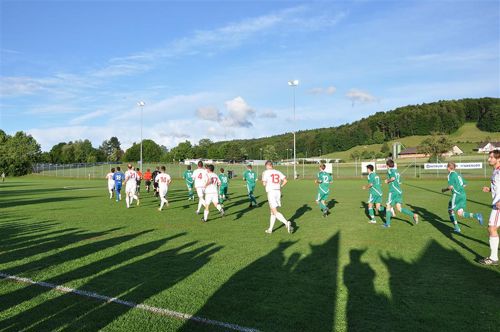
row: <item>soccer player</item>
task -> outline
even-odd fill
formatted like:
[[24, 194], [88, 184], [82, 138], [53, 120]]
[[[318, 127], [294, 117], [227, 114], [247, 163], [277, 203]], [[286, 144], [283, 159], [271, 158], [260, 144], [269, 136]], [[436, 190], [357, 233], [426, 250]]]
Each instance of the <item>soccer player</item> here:
[[160, 172], [160, 168], [158, 165], [155, 170], [154, 172], [153, 170], [152, 176], [154, 191], [154, 196], [158, 198], [159, 191], [158, 190], [158, 182], [156, 182], [156, 177]]
[[113, 175], [113, 179], [115, 183], [115, 190], [116, 202], [120, 201], [121, 199], [121, 191], [122, 183], [125, 177], [125, 175], [121, 172], [121, 168], [119, 166], [116, 168], [116, 172]]
[[154, 181], [158, 183], [159, 195], [161, 202], [159, 209], [158, 207], [158, 211], [162, 210], [165, 203], [168, 207], [168, 201], [166, 197], [168, 191], [168, 187], [171, 183], [171, 179], [170, 175], [166, 173], [166, 169], [165, 166], [161, 166], [161, 170], [160, 172], [156, 177]]
[[152, 178], [152, 174], [149, 168], [148, 168], [144, 174], [144, 177], [146, 190], [149, 194], [150, 190], [151, 182]]
[[369, 223], [376, 224], [375, 216], [373, 206], [374, 208], [374, 203], [376, 208], [381, 214], [385, 209], [381, 206], [382, 200], [382, 193], [383, 195], [380, 178], [376, 173], [374, 169], [373, 165], [367, 165], [368, 177], [368, 185], [362, 187], [364, 190], [369, 189], [368, 207], [368, 211], [370, 218]]
[[325, 217], [329, 214], [329, 210], [326, 204], [326, 200], [328, 197], [330, 190], [330, 184], [332, 183], [333, 179], [332, 175], [324, 170], [326, 166], [324, 164], [320, 164], [319, 169], [321, 170], [317, 174], [317, 178], [314, 182], [319, 185], [318, 188], [318, 192], [316, 202], [319, 206], [323, 214], [323, 217]]
[[194, 200], [193, 183], [193, 178], [192, 176], [193, 172], [191, 169], [191, 165], [188, 165], [186, 171], [185, 170], [182, 176], [182, 177], [185, 181], [188, 191], [188, 200]]
[[248, 194], [249, 200], [250, 198], [250, 203], [249, 207], [251, 208], [257, 206], [257, 202], [254, 193], [257, 177], [256, 173], [252, 170], [252, 165], [247, 165], [247, 169], [244, 173], [243, 175], [243, 179], [246, 183]]
[[229, 182], [228, 177], [225, 173], [225, 172], [224, 168], [220, 168], [220, 173], [218, 177], [219, 177], [221, 183], [219, 189], [219, 201], [222, 205], [224, 201], [224, 200], [228, 199], [227, 195], [228, 189], [228, 184]]
[[198, 167], [197, 169], [193, 171], [192, 178], [194, 181], [194, 186], [196, 190], [199, 201], [198, 202], [198, 206], [196, 212], [198, 215], [200, 212], [201, 206], [205, 206], [204, 197], [205, 189], [208, 183], [208, 174], [207, 170], [203, 167], [203, 162], [200, 160], [197, 165]]
[[202, 219], [203, 222], [207, 222], [209, 213], [209, 207], [211, 202], [215, 206], [222, 216], [224, 216], [224, 211], [218, 200], [219, 189], [217, 188], [222, 184], [219, 178], [214, 172], [214, 165], [207, 165], [207, 175], [208, 181], [204, 193], [205, 193], [204, 202], [204, 215]]
[[281, 189], [287, 184], [287, 180], [285, 175], [281, 172], [273, 168], [273, 163], [267, 160], [265, 165], [266, 169], [262, 175], [262, 182], [266, 189], [266, 190], [271, 214], [269, 228], [264, 231], [270, 235], [273, 231], [274, 224], [277, 219], [283, 223], [286, 226], [288, 233], [292, 233], [293, 229], [290, 221], [287, 221], [283, 215], [276, 209], [281, 206]]
[[125, 173], [125, 182], [126, 186], [125, 190], [126, 194], [126, 202], [127, 208], [130, 208], [130, 206], [133, 202], [133, 198], [137, 200], [137, 205], [141, 204], [140, 203], [138, 196], [136, 195], [137, 177], [138, 177], [136, 172], [133, 168], [131, 164], [128, 164], [128, 169]]
[[112, 199], [115, 185], [115, 180], [114, 182], [113, 177], [115, 170], [114, 168], [111, 168], [110, 172], [107, 174], [105, 178], [108, 180], [108, 185], [109, 199]]
[[136, 183], [137, 181], [136, 194], [139, 195], [140, 191], [140, 187], [142, 179], [143, 174], [141, 173], [139, 168], [136, 168], [137, 178]]
[[474, 218], [478, 220], [481, 225], [483, 224], [483, 218], [482, 214], [478, 213], [471, 213], [465, 211], [466, 207], [466, 201], [467, 201], [465, 189], [466, 183], [460, 174], [455, 171], [456, 167], [455, 163], [451, 162], [447, 163], [448, 177], [448, 187], [442, 189], [442, 192], [453, 191], [448, 205], [448, 209], [449, 217], [454, 226], [454, 232], [460, 233], [461, 231], [454, 213], [456, 211], [460, 217], [470, 218]]
[[413, 218], [414, 223], [418, 225], [418, 215], [414, 213], [408, 209], [402, 207], [402, 196], [403, 192], [400, 186], [401, 182], [401, 178], [399, 173], [395, 167], [394, 161], [389, 159], [386, 163], [388, 167], [387, 180], [386, 178], [385, 183], [389, 185], [389, 192], [387, 201], [386, 206], [386, 223], [382, 226], [388, 229], [391, 225], [391, 218], [395, 213], [393, 207], [396, 206], [397, 210]]
[[480, 264], [487, 265], [498, 265], [498, 256], [499, 240], [498, 229], [500, 226], [500, 150], [494, 150], [489, 153], [488, 162], [493, 168], [493, 174], [492, 174], [490, 187], [483, 187], [483, 192], [490, 192], [492, 196], [492, 210], [490, 215], [488, 228], [489, 236], [490, 256], [484, 258], [479, 261]]
[[2, 172], [1, 176], [2, 178], [2, 182], [5, 182], [5, 176], [6, 178], [5, 172]]

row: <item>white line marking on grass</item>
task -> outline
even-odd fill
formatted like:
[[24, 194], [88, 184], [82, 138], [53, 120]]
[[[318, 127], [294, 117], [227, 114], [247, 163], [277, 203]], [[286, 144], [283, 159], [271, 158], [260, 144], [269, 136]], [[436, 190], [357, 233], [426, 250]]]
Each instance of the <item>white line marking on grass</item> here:
[[40, 282], [30, 279], [11, 275], [0, 272], [0, 277], [5, 279], [27, 284], [36, 285], [52, 289], [64, 293], [69, 293], [100, 300], [110, 303], [120, 304], [132, 308], [139, 309], [161, 315], [180, 319], [193, 321], [204, 324], [217, 326], [243, 332], [259, 332], [259, 330], [252, 328], [244, 327], [234, 324], [218, 321], [183, 313], [163, 308], [151, 306], [143, 304], [138, 304], [130, 301], [120, 300], [119, 298], [111, 297], [92, 292], [70, 288], [68, 287], [40, 281]]

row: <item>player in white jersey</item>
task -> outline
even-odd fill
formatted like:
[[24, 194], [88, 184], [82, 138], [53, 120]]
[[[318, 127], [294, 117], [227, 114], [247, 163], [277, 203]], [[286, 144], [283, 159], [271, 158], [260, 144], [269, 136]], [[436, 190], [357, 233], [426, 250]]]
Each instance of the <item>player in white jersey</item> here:
[[494, 150], [489, 153], [488, 163], [494, 168], [492, 176], [490, 187], [483, 187], [483, 192], [491, 192], [492, 198], [492, 210], [489, 221], [488, 230], [489, 234], [490, 256], [482, 259], [478, 262], [484, 265], [498, 265], [498, 256], [499, 240], [498, 229], [500, 226], [500, 150]]
[[201, 219], [203, 222], [207, 222], [209, 213], [209, 207], [211, 203], [215, 206], [222, 216], [224, 216], [224, 211], [222, 207], [219, 203], [218, 197], [219, 193], [219, 186], [222, 184], [217, 174], [214, 173], [214, 165], [207, 165], [207, 175], [208, 181], [204, 193], [205, 193], [204, 200], [204, 205], [205, 209], [203, 218]]
[[140, 203], [138, 196], [137, 197], [136, 192], [137, 180], [138, 176], [136, 172], [133, 168], [131, 164], [128, 164], [128, 169], [125, 173], [126, 195], [126, 200], [127, 208], [129, 208], [133, 201], [133, 199], [137, 199], [137, 205], [141, 204]]
[[165, 166], [161, 166], [161, 171], [155, 178], [155, 182], [158, 183], [159, 195], [161, 202], [159, 209], [160, 212], [165, 204], [168, 206], [168, 201], [166, 197], [168, 191], [168, 187], [171, 182], [171, 179], [170, 175], [166, 173], [166, 170]]
[[265, 163], [266, 169], [262, 175], [262, 181], [267, 193], [267, 196], [271, 213], [270, 219], [270, 223], [269, 227], [265, 232], [269, 234], [272, 233], [273, 229], [276, 219], [282, 222], [286, 226], [289, 233], [292, 233], [293, 229], [290, 221], [287, 221], [285, 217], [276, 209], [281, 206], [281, 188], [285, 186], [287, 182], [286, 176], [281, 172], [273, 168], [273, 164], [270, 160]]
[[192, 176], [193, 181], [194, 179], [194, 186], [196, 190], [199, 201], [198, 200], [198, 205], [196, 213], [199, 214], [201, 207], [205, 205], [204, 198], [204, 192], [207, 185], [208, 179], [208, 174], [207, 170], [203, 167], [203, 162], [200, 160], [197, 165], [199, 165], [197, 169], [193, 171]]
[[107, 174], [105, 178], [108, 180], [108, 186], [109, 198], [112, 199], [114, 191], [115, 183], [113, 176], [115, 172], [115, 168], [111, 168], [111, 171]]

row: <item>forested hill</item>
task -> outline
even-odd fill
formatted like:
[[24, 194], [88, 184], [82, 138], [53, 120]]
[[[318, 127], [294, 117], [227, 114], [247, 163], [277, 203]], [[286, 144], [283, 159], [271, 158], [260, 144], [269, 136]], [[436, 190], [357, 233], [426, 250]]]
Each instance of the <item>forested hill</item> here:
[[[495, 132], [500, 132], [500, 98], [483, 98], [440, 101], [426, 104], [405, 106], [386, 112], [378, 112], [373, 115], [355, 122], [341, 126], [301, 131], [297, 132], [297, 154], [303, 157], [307, 151], [309, 155], [318, 155], [319, 150], [323, 154], [347, 150], [358, 145], [374, 144], [398, 138], [414, 135], [428, 135], [434, 133], [450, 134], [454, 132], [466, 122], [476, 122], [478, 128], [484, 131]], [[224, 150], [226, 158], [239, 159], [242, 153], [252, 159], [259, 158], [262, 149], [274, 146], [276, 154], [281, 158], [286, 158], [286, 149], [294, 147], [291, 133], [255, 139], [226, 141], [212, 143], [207, 153]]]

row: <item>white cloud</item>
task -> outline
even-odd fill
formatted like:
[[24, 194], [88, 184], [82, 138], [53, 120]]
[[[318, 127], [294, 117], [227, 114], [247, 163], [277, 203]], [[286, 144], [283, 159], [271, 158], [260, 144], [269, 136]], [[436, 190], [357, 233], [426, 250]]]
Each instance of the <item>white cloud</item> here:
[[315, 95], [333, 95], [336, 91], [337, 90], [336, 87], [332, 86], [325, 87], [327, 88], [319, 87], [313, 88], [309, 90], [309, 93]]
[[378, 100], [378, 98], [367, 92], [361, 90], [355, 89], [351, 89], [346, 95], [351, 101], [353, 105], [357, 102], [362, 103], [370, 103], [374, 102]]
[[259, 112], [259, 117], [262, 118], [276, 118], [277, 116], [276, 112], [275, 112], [272, 110], [269, 110], [265, 111]]
[[251, 108], [242, 97], [237, 97], [233, 99], [225, 102], [227, 114], [223, 121], [224, 126], [233, 127], [250, 127], [254, 125], [250, 121], [251, 118], [255, 117], [256, 111]]
[[110, 111], [102, 109], [103, 110], [99, 110], [92, 112], [86, 113], [73, 119], [69, 122], [72, 125], [79, 125], [89, 120], [100, 117], [106, 114], [109, 114]]
[[217, 108], [213, 107], [201, 107], [197, 109], [196, 114], [197, 117], [203, 120], [214, 121], [220, 121], [222, 117], [221, 113]]

